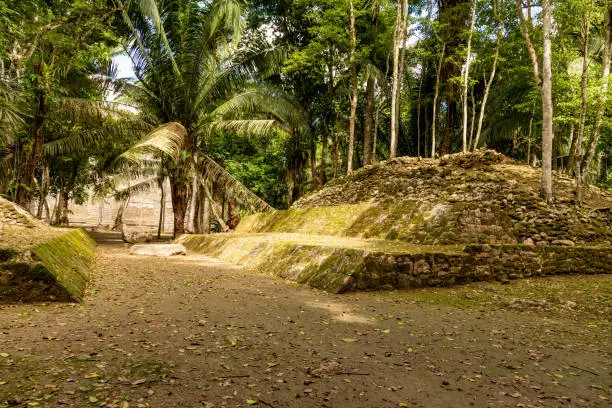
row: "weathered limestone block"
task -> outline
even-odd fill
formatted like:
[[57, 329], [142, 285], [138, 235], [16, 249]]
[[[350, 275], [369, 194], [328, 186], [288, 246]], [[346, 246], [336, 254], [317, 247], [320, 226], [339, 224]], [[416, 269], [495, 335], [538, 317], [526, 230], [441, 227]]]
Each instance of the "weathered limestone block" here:
[[150, 230], [143, 229], [139, 227], [134, 227], [123, 224], [121, 229], [123, 241], [132, 244], [140, 242], [148, 242], [152, 241], [153, 237], [153, 232]]
[[144, 245], [135, 245], [130, 248], [130, 254], [134, 255], [157, 256], [164, 257], [178, 255], [186, 255], [187, 251], [185, 247], [181, 244], [158, 244]]

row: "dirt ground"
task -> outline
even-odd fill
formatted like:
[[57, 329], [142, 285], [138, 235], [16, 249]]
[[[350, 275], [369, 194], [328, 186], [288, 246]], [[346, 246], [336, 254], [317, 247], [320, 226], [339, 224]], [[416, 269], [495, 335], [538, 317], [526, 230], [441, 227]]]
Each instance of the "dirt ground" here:
[[514, 281], [508, 284], [484, 283], [455, 288], [330, 295], [197, 255], [163, 258], [131, 256], [116, 236], [100, 235], [95, 277], [83, 304], [0, 304], [0, 406], [79, 407], [451, 407], [611, 407], [610, 309], [612, 298], [612, 275], [574, 276]]

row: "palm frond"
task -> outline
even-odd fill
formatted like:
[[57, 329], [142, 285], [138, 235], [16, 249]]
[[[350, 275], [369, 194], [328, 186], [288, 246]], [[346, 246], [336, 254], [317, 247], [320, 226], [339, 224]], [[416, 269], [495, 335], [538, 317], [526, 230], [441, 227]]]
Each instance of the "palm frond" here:
[[253, 89], [242, 93], [234, 97], [217, 108], [212, 114], [225, 118], [248, 114], [257, 114], [270, 115], [283, 125], [283, 129], [294, 129], [302, 135], [306, 135], [310, 134], [310, 124], [307, 115], [300, 105], [288, 95], [278, 91], [269, 89], [261, 88], [263, 89]]
[[171, 122], [158, 127], [151, 132], [143, 139], [130, 148], [129, 150], [119, 156], [119, 159], [131, 161], [136, 163], [148, 158], [152, 154], [160, 153], [161, 152], [167, 154], [175, 160], [179, 158], [188, 135], [186, 129], [180, 124], [176, 122]]
[[231, 192], [244, 203], [248, 205], [255, 211], [275, 211], [275, 209], [249, 189], [240, 182], [225, 169], [208, 156], [204, 155], [199, 166], [200, 174], [205, 174], [206, 178], [214, 180], [223, 185], [225, 189]]
[[205, 127], [208, 134], [224, 131], [232, 131], [239, 135], [247, 137], [266, 137], [273, 136], [279, 130], [290, 134], [292, 130], [273, 119], [244, 119], [242, 120], [216, 120], [206, 124]]

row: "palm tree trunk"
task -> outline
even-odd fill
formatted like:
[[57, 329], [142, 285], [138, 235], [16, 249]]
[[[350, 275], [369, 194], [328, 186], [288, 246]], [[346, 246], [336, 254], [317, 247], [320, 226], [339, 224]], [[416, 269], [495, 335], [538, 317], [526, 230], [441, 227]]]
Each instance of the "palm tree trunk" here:
[[187, 209], [188, 194], [190, 185], [189, 185], [187, 172], [181, 167], [175, 172], [171, 173], [170, 178], [172, 203], [174, 219], [173, 238], [177, 238], [185, 233], [185, 221]]
[[594, 127], [589, 140], [588, 146], [584, 160], [582, 162], [582, 175], [585, 180], [595, 153], [605, 112], [608, 92], [610, 69], [610, 60], [612, 49], [611, 37], [612, 35], [612, 9], [605, 10], [605, 41], [603, 55], [602, 82], [602, 91], [598, 109], [596, 113]]

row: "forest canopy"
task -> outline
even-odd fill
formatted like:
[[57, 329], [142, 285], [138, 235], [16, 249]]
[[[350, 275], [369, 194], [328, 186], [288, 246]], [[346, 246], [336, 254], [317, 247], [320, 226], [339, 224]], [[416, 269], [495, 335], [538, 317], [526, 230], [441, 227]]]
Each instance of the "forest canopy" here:
[[[0, 3], [0, 193], [54, 223], [66, 222], [68, 201], [78, 202], [113, 195], [120, 200], [169, 180], [174, 216], [174, 234], [184, 233], [188, 204], [199, 211], [210, 201], [213, 214], [223, 212], [223, 201], [250, 212], [289, 207], [295, 200], [356, 169], [398, 156], [434, 157], [488, 147], [524, 163], [542, 168], [542, 197], [549, 202], [554, 200], [551, 172], [562, 172], [575, 178], [577, 199], [588, 184], [612, 189], [608, 178], [612, 149], [609, 90], [611, 9], [605, 0], [440, 0], [436, 1], [336, 0], [138, 0], [7, 0]], [[119, 60], [128, 60], [133, 76], [122, 78], [117, 74]], [[56, 196], [58, 204], [51, 212], [40, 197]], [[194, 216], [188, 228], [199, 233], [207, 228]]]

